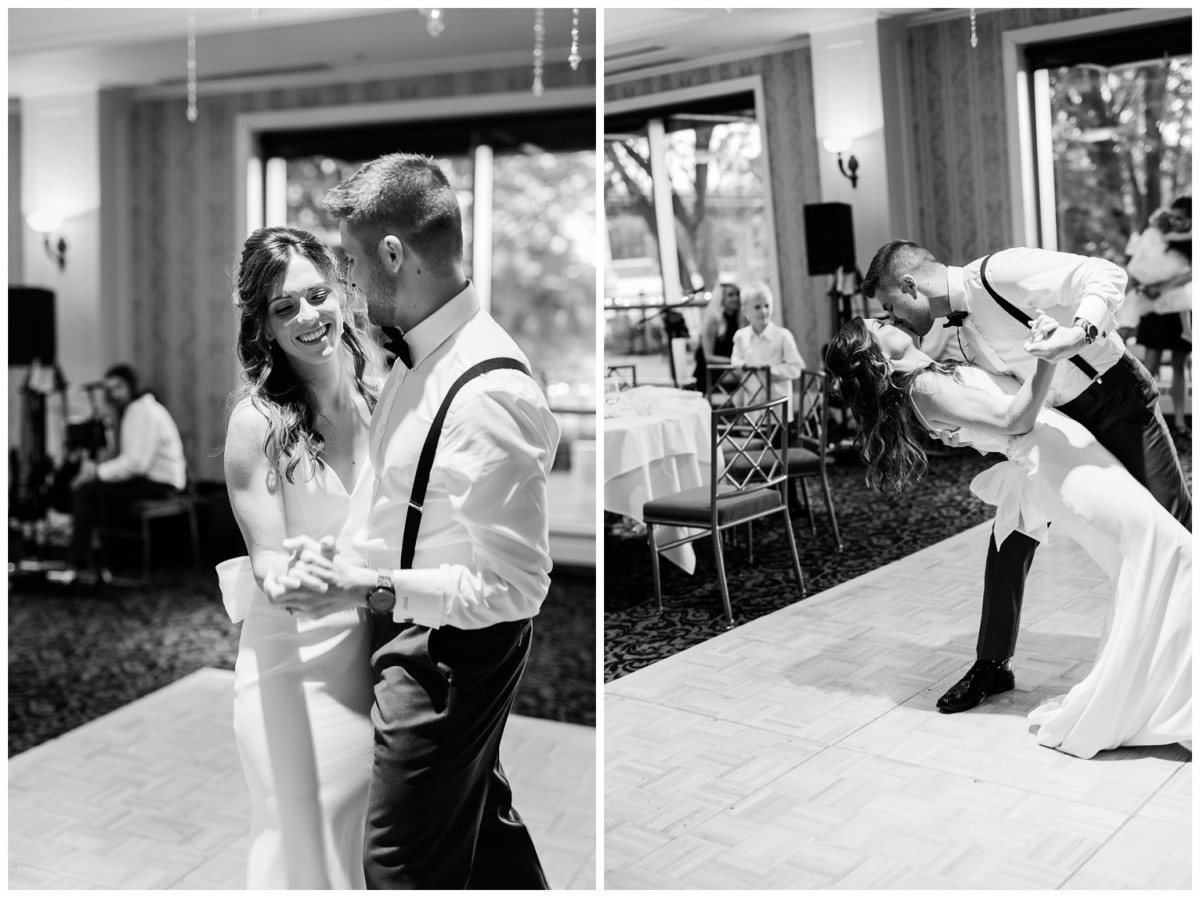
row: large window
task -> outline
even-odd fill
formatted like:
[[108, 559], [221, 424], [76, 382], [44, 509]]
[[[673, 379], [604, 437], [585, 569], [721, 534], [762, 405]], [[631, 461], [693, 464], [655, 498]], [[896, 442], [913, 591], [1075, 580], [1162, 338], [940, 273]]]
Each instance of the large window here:
[[[689, 371], [681, 370], [699, 336], [702, 314], [721, 282], [775, 281], [772, 226], [767, 199], [768, 174], [753, 90], [744, 90], [609, 115], [605, 121], [604, 170], [607, 257], [604, 276], [606, 361], [611, 365], [632, 360], [639, 366], [639, 381], [658, 379], [685, 382]], [[681, 353], [678, 341], [686, 338], [686, 351]]]
[[1045, 246], [1122, 262], [1130, 233], [1144, 229], [1150, 214], [1182, 193], [1190, 193], [1192, 160], [1190, 27], [1175, 22], [1032, 45], [1025, 50], [1031, 79], [1041, 205], [1042, 242]]

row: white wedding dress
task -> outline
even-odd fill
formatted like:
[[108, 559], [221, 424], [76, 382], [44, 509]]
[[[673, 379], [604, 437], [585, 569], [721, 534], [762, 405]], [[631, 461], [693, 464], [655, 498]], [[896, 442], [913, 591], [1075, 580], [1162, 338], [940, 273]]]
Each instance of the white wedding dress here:
[[[283, 608], [271, 605], [256, 585], [247, 556], [218, 565], [224, 602], [233, 621], [243, 620], [235, 673], [234, 726], [252, 805], [247, 883], [250, 889], [365, 889], [362, 860], [368, 787], [373, 760], [373, 730], [370, 715], [373, 699], [373, 680], [369, 665], [369, 625], [362, 610], [352, 609], [313, 619], [289, 615]], [[282, 482], [288, 535], [335, 536], [341, 552], [351, 552], [350, 539], [365, 522], [375, 478], [367, 464], [349, 494], [332, 468], [312, 466], [305, 460], [295, 469], [294, 483]]]
[[[1115, 747], [1180, 743], [1191, 749], [1191, 533], [1173, 518], [1085, 427], [1052, 408], [1046, 408], [1030, 433], [1006, 439], [982, 430], [963, 427], [950, 431], [926, 426], [946, 443], [1006, 454], [1008, 460], [976, 476], [970, 489], [985, 502], [996, 506], [995, 539], [999, 545], [1014, 529], [1043, 542], [1053, 521], [1055, 534], [1073, 538], [1107, 575], [1115, 588], [1093, 670], [1067, 693], [1043, 704], [1028, 715], [1040, 743], [1085, 759]], [[1021, 387], [1016, 379], [965, 366], [956, 369], [966, 386], [1009, 398]]]

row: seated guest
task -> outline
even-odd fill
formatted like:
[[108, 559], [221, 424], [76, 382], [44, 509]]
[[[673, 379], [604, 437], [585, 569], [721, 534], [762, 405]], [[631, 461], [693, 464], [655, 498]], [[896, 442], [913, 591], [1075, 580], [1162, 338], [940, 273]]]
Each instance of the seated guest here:
[[789, 420], [793, 412], [791, 401], [794, 380], [799, 378], [805, 364], [798, 351], [793, 335], [786, 329], [770, 321], [773, 302], [772, 294], [767, 284], [756, 282], [747, 287], [742, 296], [742, 312], [751, 324], [736, 331], [733, 340], [731, 364], [736, 367], [769, 367], [771, 375], [770, 399], [789, 398]]
[[730, 364], [734, 335], [741, 325], [741, 294], [736, 284], [722, 283], [705, 310], [699, 343], [695, 352], [696, 364], [694, 374], [697, 387], [702, 393], [708, 389], [707, 364], [724, 365]]
[[96, 527], [105, 520], [120, 516], [133, 502], [164, 497], [184, 488], [186, 481], [186, 466], [179, 432], [169, 413], [150, 393], [138, 393], [136, 373], [129, 365], [119, 364], [109, 369], [104, 376], [106, 401], [113, 409], [117, 436], [115, 456], [99, 463], [86, 459], [71, 484], [72, 496], [73, 533], [69, 559], [74, 577], [87, 581], [94, 577], [93, 535]]

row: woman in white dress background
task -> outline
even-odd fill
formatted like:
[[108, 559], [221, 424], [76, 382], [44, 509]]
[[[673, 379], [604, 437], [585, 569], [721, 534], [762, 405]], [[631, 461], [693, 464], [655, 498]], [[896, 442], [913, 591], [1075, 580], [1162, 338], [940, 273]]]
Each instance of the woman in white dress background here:
[[373, 754], [372, 706], [373, 682], [369, 667], [369, 624], [361, 610], [342, 610], [316, 617], [294, 615], [266, 598], [293, 584], [283, 540], [290, 536], [334, 537], [341, 553], [351, 552], [350, 539], [365, 521], [373, 485], [367, 449], [369, 419], [377, 397], [368, 378], [372, 355], [357, 327], [332, 253], [310, 233], [287, 228], [259, 229], [246, 240], [238, 272], [235, 303], [241, 312], [237, 349], [247, 380], [229, 419], [224, 468], [233, 510], [250, 554], [218, 566], [225, 605], [233, 619], [243, 621], [235, 672], [235, 732], [252, 802], [248, 888], [365, 888], [362, 859], [367, 793]]
[[[1093, 670], [1066, 695], [1052, 699], [1030, 713], [1040, 743], [1083, 758], [1123, 745], [1191, 744], [1191, 534], [1081, 425], [1045, 404], [1055, 365], [1039, 359], [1034, 377], [1025, 383], [972, 366], [938, 363], [915, 346], [909, 333], [881, 322], [853, 319], [832, 340], [825, 359], [835, 384], [860, 423], [859, 449], [868, 465], [868, 484], [881, 491], [897, 493], [923, 473], [927, 461], [916, 438], [922, 429], [953, 445], [970, 445], [982, 452], [1001, 452], [1009, 459], [977, 476], [970, 489], [996, 508], [996, 538], [999, 543], [1014, 529], [1044, 541], [1051, 521], [1055, 533], [1075, 539], [1111, 579], [1115, 590]], [[1031, 325], [1031, 341], [1045, 337], [1058, 323], [1042, 314]]]

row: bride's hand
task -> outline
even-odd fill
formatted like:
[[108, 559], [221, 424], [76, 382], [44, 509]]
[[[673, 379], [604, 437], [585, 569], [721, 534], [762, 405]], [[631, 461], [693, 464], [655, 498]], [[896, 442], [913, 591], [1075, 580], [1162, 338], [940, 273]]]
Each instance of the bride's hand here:
[[1035, 318], [1029, 322], [1029, 326], [1031, 333], [1029, 342], [1034, 343], [1041, 342], [1060, 326], [1058, 321], [1047, 315], [1041, 309], [1037, 309]]
[[1053, 363], [1064, 360], [1075, 354], [1085, 342], [1081, 329], [1077, 327], [1063, 327], [1056, 321], [1038, 309], [1037, 317], [1030, 323], [1031, 338], [1023, 344], [1024, 350], [1034, 357], [1044, 362]]
[[365, 605], [366, 592], [376, 581], [376, 575], [368, 569], [350, 562], [344, 555], [338, 552], [332, 536], [318, 541], [306, 536], [284, 539], [283, 545], [292, 553], [289, 563], [289, 572], [300, 578], [309, 589], [345, 604]]

